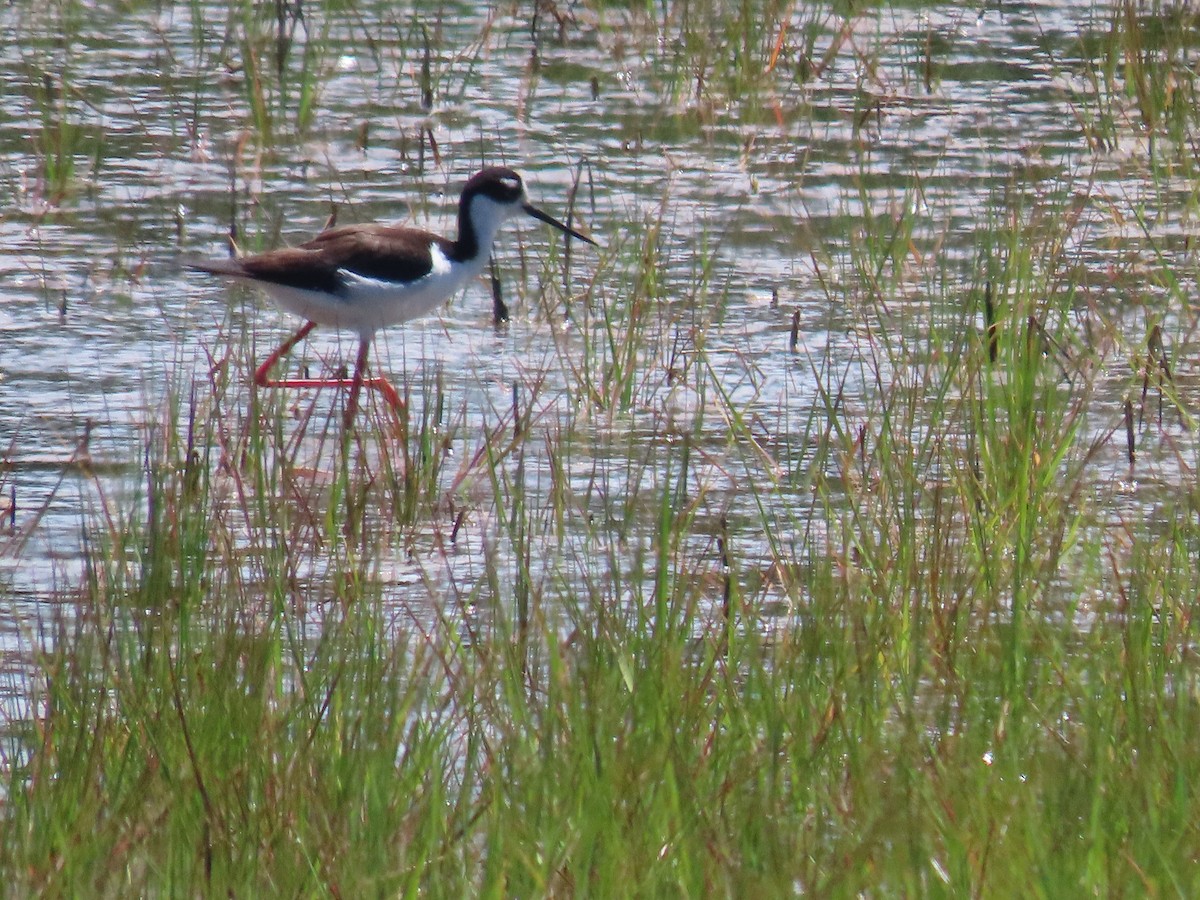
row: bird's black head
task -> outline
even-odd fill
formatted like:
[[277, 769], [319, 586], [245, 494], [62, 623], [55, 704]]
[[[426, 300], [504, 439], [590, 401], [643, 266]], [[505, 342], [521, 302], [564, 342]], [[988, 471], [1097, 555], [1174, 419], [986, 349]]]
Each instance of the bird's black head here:
[[478, 196], [484, 196], [504, 206], [516, 206], [525, 200], [525, 188], [521, 176], [511, 168], [503, 167], [487, 167], [470, 178], [463, 189], [463, 198], [471, 198]]
[[521, 176], [509, 167], [488, 167], [470, 178], [464, 188], [460, 203], [460, 240], [471, 249], [476, 243], [489, 244], [491, 237], [504, 220], [522, 212], [548, 224], [570, 236], [594, 245], [595, 241], [562, 223], [530, 203]]

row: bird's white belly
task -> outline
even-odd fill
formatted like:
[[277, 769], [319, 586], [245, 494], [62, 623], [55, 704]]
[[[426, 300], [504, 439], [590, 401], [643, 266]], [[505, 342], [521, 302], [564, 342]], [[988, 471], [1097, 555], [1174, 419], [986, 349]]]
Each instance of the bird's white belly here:
[[429, 314], [450, 298], [481, 270], [483, 261], [467, 263], [451, 262], [434, 249], [432, 271], [416, 281], [404, 283], [386, 281], [344, 271], [340, 273], [346, 284], [344, 291], [337, 295], [277, 284], [260, 284], [281, 307], [294, 314], [321, 325], [356, 331], [365, 339], [380, 329]]

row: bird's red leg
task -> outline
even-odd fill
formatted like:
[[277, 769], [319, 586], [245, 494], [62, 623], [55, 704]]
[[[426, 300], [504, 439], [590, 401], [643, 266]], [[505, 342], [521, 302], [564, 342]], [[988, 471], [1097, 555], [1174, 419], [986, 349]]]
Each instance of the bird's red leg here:
[[401, 398], [393, 385], [384, 376], [377, 376], [364, 382], [367, 386], [380, 392], [399, 417], [405, 407], [404, 401]]
[[[354, 372], [353, 378], [350, 382], [350, 391], [346, 406], [344, 417], [344, 428], [348, 431], [353, 423], [357, 408], [358, 398], [364, 382], [364, 373], [367, 363], [370, 345], [370, 341], [365, 339], [361, 341]], [[345, 379], [339, 379], [340, 383], [345, 383]]]
[[349, 429], [357, 410], [358, 398], [363, 387], [378, 390], [393, 409], [398, 417], [404, 408], [404, 404], [395, 389], [384, 376], [365, 378], [367, 368], [370, 348], [370, 339], [361, 341], [353, 378], [348, 381], [344, 379], [335, 379], [324, 381], [323, 384], [334, 385], [349, 385], [350, 393], [347, 403], [345, 417], [345, 427]]
[[269, 372], [296, 344], [307, 336], [316, 326], [316, 322], [308, 321], [291, 337], [282, 343], [256, 370], [254, 380], [257, 385], [265, 387], [302, 386], [286, 380], [280, 381], [274, 381], [269, 378]]
[[345, 422], [348, 427], [357, 411], [358, 400], [362, 387], [378, 390], [398, 415], [404, 410], [404, 403], [394, 387], [384, 376], [365, 378], [371, 339], [361, 341], [353, 378], [296, 378], [270, 379], [269, 374], [271, 369], [317, 326], [309, 320], [294, 335], [280, 345], [255, 371], [254, 382], [261, 387], [291, 387], [300, 388], [349, 387], [350, 393], [346, 409]]
[[354, 381], [352, 387], [351, 402], [347, 408], [347, 424], [353, 418], [353, 403], [356, 398], [359, 385], [379, 391], [392, 408], [399, 422], [404, 423], [403, 415], [404, 403], [393, 386], [384, 376], [377, 376], [370, 378], [363, 377], [366, 370], [369, 347], [369, 341], [363, 341], [359, 352]]

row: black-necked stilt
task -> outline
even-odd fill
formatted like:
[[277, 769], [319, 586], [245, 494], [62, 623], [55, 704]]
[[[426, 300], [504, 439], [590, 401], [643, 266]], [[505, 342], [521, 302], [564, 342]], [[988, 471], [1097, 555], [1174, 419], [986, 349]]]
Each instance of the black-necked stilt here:
[[[236, 259], [189, 261], [187, 267], [208, 273], [237, 278], [258, 285], [282, 308], [306, 319], [305, 324], [269, 356], [255, 371], [254, 382], [262, 387], [305, 387], [350, 386], [344, 420], [347, 428], [352, 424], [362, 386], [379, 390], [398, 412], [403, 406], [397, 391], [385, 377], [364, 378], [371, 341], [376, 330], [430, 313], [481, 272], [487, 261], [498, 229], [508, 219], [522, 212], [549, 224], [568, 235], [594, 245], [594, 241], [530, 204], [521, 175], [509, 168], [489, 166], [467, 180], [459, 202], [457, 239], [453, 241], [420, 229], [377, 225], [354, 225], [329, 229], [303, 245]], [[299, 378], [271, 380], [268, 375], [273, 366], [318, 324], [357, 331], [361, 339], [353, 378]]]

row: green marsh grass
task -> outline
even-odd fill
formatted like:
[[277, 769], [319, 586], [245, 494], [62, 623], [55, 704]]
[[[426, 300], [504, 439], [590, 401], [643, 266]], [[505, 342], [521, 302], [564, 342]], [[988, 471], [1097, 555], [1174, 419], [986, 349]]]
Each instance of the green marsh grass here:
[[[939, 301], [901, 316], [895, 297], [915, 273], [896, 262], [893, 221], [864, 218], [861, 281], [846, 279], [866, 342], [855, 372], [817, 364], [822, 386], [787, 437], [818, 470], [794, 483], [767, 463], [748, 416], [725, 394], [703, 347], [695, 369], [728, 433], [677, 432], [660, 412], [613, 402], [585, 415], [542, 396], [536, 377], [500, 392], [483, 437], [463, 426], [475, 409], [445, 410], [439, 372], [410, 399], [408, 454], [396, 453], [384, 411], [369, 403], [355, 440], [339, 440], [337, 400], [260, 396], [245, 406], [220, 368], [206, 391], [185, 389], [146, 429], [142, 477], [88, 526], [90, 574], [39, 660], [36, 730], [10, 758], [0, 862], [17, 893], [112, 895], [196, 890], [225, 893], [506, 895], [976, 893], [1178, 890], [1194, 887], [1190, 739], [1196, 726], [1190, 628], [1200, 521], [1185, 503], [1164, 529], [1129, 520], [1090, 556], [1070, 551], [1087, 528], [1088, 445], [1079, 426], [1090, 369], [1063, 367], [1054, 346], [1074, 347], [1054, 259], [1030, 259], [1023, 212], [993, 234], [999, 349], [990, 362], [971, 303], [950, 315], [957, 283], [935, 265], [921, 274]], [[411, 541], [433, 548], [457, 514], [441, 506], [438, 440], [481, 450], [457, 492], [458, 532], [418, 567], [421, 601], [386, 574]], [[674, 329], [647, 328], [635, 304], [606, 308], [604, 351], [628, 360], [658, 360]], [[644, 256], [636, 239], [605, 261], [635, 278]], [[1091, 584], [1112, 590], [1116, 604], [1094, 602]], [[477, 557], [479, 565], [455, 570], [453, 553]], [[438, 552], [456, 574], [449, 585], [438, 572]], [[320, 477], [301, 472], [315, 446]], [[848, 404], [847, 378], [867, 384]]]
[[[1159, 156], [1191, 171], [1197, 88], [1195, 71], [1189, 60], [1195, 51], [1195, 12], [1185, 5], [1158, 3], [1144, 5], [1122, 0], [1096, 12], [1108, 26], [1080, 34], [1079, 62], [1070, 68], [1087, 88], [1075, 91], [1075, 109], [1081, 125], [1081, 132], [1092, 146], [1112, 151], [1131, 138], [1145, 142], [1149, 161]], [[1165, 137], [1167, 150], [1162, 155], [1155, 151]]]
[[[1087, 470], [1095, 451], [1080, 426], [1090, 394], [1058, 273], [1069, 261], [1029, 233], [1069, 225], [1069, 212], [1051, 202], [998, 217], [990, 242], [999, 349], [991, 361], [970, 302], [955, 308], [957, 281], [935, 263], [918, 270], [933, 304], [900, 310], [916, 275], [903, 222], [864, 216], [851, 286], [865, 345], [854, 373], [828, 368], [795, 442], [826, 470], [801, 482], [807, 501], [766, 463], [748, 416], [734, 405], [701, 346], [697, 368], [730, 432], [679, 437], [665, 417], [624, 401], [601, 405], [599, 415], [545, 414], [537, 378], [500, 392], [485, 438], [455, 438], [471, 409], [445, 416], [438, 372], [415, 398], [403, 471], [369, 462], [393, 444], [381, 418], [367, 417], [355, 441], [339, 444], [337, 409], [292, 417], [273, 395], [242, 422], [219, 422], [204, 402], [148, 428], [143, 489], [97, 538], [82, 610], [41, 662], [46, 678], [37, 747], [10, 782], [5, 865], [28, 891], [120, 893], [190, 887], [221, 892], [506, 894], [981, 893], [1172, 890], [1191, 887], [1192, 811], [1185, 746], [1196, 723], [1188, 636], [1200, 521], [1187, 509], [1162, 531], [1130, 522], [1090, 557], [1071, 550], [1088, 525]], [[423, 576], [437, 608], [413, 605], [382, 576], [382, 565], [437, 516], [437, 424], [449, 441], [480, 449], [455, 501], [468, 511], [455, 540], [483, 557], [476, 576], [445, 595], [431, 568]], [[645, 321], [634, 294], [627, 306], [606, 307], [602, 347], [643, 376], [674, 329]], [[330, 486], [298, 476], [298, 427], [319, 432], [318, 456], [350, 455], [324, 470]], [[747, 574], [763, 563], [762, 531], [788, 583], [789, 616], [765, 611], [776, 590]], [[213, 429], [240, 433], [236, 471], [217, 463]], [[608, 261], [638, 280], [646, 244], [635, 238]], [[390, 479], [411, 479], [425, 501], [398, 500]], [[751, 504], [733, 503], [714, 467], [749, 492]], [[1087, 584], [1111, 585], [1117, 604], [1094, 604]], [[852, 406], [844, 402], [847, 375], [867, 385]]]
[[312, 124], [319, 101], [319, 88], [324, 84], [323, 67], [331, 65], [327, 17], [322, 10], [306, 17], [302, 7], [278, 0], [271, 4], [248, 3], [231, 6], [226, 42], [238, 46], [238, 65], [252, 124], [264, 147], [273, 147], [276, 132], [303, 135]]
[[105, 143], [103, 129], [88, 120], [97, 115], [71, 81], [72, 71], [66, 63], [59, 64], [39, 56], [25, 61], [29, 86], [27, 102], [32, 106], [38, 122], [36, 130], [29, 138], [38, 168], [36, 182], [30, 190], [31, 207], [36, 210], [58, 208], [79, 194], [88, 179], [97, 178], [105, 160]]

